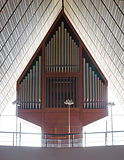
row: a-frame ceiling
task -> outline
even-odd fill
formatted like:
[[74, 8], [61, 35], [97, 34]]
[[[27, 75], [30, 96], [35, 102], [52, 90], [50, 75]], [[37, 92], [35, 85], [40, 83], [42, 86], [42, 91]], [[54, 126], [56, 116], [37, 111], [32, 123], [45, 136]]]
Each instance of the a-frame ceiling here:
[[9, 101], [16, 91], [16, 82], [18, 78], [22, 72], [41, 42], [49, 29], [60, 12], [62, 8], [62, 1], [64, 4], [64, 11], [67, 16], [87, 47], [90, 52], [105, 75], [108, 79], [109, 87], [117, 98], [120, 104], [124, 106], [124, 1], [122, 0], [57, 0], [0, 0], [0, 115], [4, 109]]

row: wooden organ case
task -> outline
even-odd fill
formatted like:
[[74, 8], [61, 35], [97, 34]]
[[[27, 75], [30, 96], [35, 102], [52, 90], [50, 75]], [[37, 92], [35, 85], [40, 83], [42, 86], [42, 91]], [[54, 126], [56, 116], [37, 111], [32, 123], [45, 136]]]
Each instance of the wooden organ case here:
[[88, 124], [106, 116], [107, 114], [107, 81], [105, 77], [99, 68], [90, 54], [88, 50], [73, 27], [63, 11], [61, 11], [57, 18], [32, 58], [23, 72], [17, 82], [17, 100], [19, 105], [18, 110], [18, 115], [19, 117], [36, 124], [42, 127], [42, 133], [59, 134], [63, 134], [68, 133], [68, 108], [63, 102], [68, 99], [72, 99], [74, 103], [71, 107], [70, 111], [71, 111], [70, 121], [71, 133], [78, 133], [82, 132], [82, 127]]

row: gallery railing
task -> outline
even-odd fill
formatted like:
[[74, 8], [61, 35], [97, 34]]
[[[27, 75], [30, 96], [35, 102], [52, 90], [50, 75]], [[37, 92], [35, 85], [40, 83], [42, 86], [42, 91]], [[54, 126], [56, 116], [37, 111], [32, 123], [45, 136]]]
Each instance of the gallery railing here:
[[[80, 133], [62, 134], [52, 134], [34, 133], [15, 132], [10, 132], [0, 131], [0, 145], [9, 146], [24, 146], [43, 147], [81, 147], [96, 146], [100, 146], [119, 145], [124, 145], [124, 131], [119, 131], [95, 132]], [[67, 138], [70, 137], [70, 140]]]

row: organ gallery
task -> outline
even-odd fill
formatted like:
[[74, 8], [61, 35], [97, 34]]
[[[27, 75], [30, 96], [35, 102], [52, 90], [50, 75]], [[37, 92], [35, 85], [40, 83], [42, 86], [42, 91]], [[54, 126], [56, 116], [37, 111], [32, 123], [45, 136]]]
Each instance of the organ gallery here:
[[98, 66], [72, 25], [63, 11], [61, 11], [53, 24], [31, 59], [23, 72], [19, 78], [17, 82], [17, 100], [19, 104], [18, 109], [18, 116], [39, 126], [41, 126], [43, 133], [56, 134], [64, 134], [68, 133], [68, 106], [63, 103], [68, 99], [72, 100], [74, 104], [70, 107], [70, 133], [78, 133], [82, 132], [82, 127], [97, 120], [106, 116], [107, 114], [107, 87], [108, 83], [105, 77]]

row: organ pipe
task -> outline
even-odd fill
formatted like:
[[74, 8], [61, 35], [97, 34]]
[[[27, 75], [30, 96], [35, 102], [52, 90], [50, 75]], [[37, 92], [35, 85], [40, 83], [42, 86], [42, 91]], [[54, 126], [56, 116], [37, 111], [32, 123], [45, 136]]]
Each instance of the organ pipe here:
[[67, 29], [65, 29], [65, 51], [64, 49], [65, 56], [64, 54], [65, 60], [65, 73], [67, 69]]
[[90, 108], [92, 108], [92, 69], [93, 68], [89, 67], [89, 77], [90, 75], [89, 80], [90, 86], [89, 84], [90, 88]]
[[20, 108], [22, 108], [22, 92], [23, 94], [22, 89], [22, 81], [20, 84]]
[[76, 72], [76, 46], [75, 41], [73, 45], [74, 45], [74, 72]]
[[58, 31], [56, 31], [56, 73], [58, 70]]
[[97, 75], [95, 73], [95, 108], [97, 108], [97, 100], [98, 102], [97, 95], [98, 97], [97, 92]]
[[99, 88], [100, 94], [99, 92], [100, 100], [99, 106], [101, 109], [101, 80], [99, 80], [99, 82], [100, 90]]
[[33, 77], [32, 74], [32, 70], [31, 68], [30, 72], [29, 76], [30, 74], [29, 78], [30, 80], [29, 81], [30, 89], [29, 94], [30, 96], [28, 100], [30, 101], [29, 108], [32, 108], [32, 102], [31, 104], [32, 100], [32, 92], [33, 90], [32, 85], [32, 81]]
[[95, 84], [94, 77], [94, 71], [92, 71], [92, 95], [93, 93], [92, 97], [93, 103], [93, 109], [95, 107], [94, 102], [95, 104], [95, 93], [94, 82]]
[[49, 58], [48, 63], [48, 70], [50, 73], [51, 69], [51, 41], [49, 41], [48, 54], [48, 60]]
[[[80, 63], [79, 58], [79, 46], [78, 42], [74, 37], [70, 31], [64, 23], [63, 21], [62, 21], [48, 40], [45, 44], [45, 72], [79, 72], [79, 67]], [[105, 107], [106, 96], [105, 93], [105, 86], [103, 81], [94, 67], [92, 67], [92, 63], [91, 61], [87, 59], [89, 58], [84, 56], [83, 59], [83, 94], [83, 108], [101, 108]], [[35, 109], [41, 108], [41, 97], [42, 97], [41, 93], [42, 81], [41, 76], [42, 72], [41, 63], [41, 56], [38, 55], [38, 56], [31, 66], [31, 67], [26, 74], [22, 80], [21, 80], [19, 88], [19, 98], [21, 105], [22, 108], [33, 108], [31, 109], [37, 108]], [[78, 83], [78, 80], [70, 77], [70, 78], [61, 78], [56, 77], [58, 78], [53, 78], [47, 79], [46, 83], [47, 85], [47, 89], [46, 94], [48, 94], [50, 89], [50, 93], [47, 98], [48, 99], [47, 106], [47, 107], [54, 106], [58, 107], [65, 106], [60, 102], [64, 100], [66, 99], [64, 98], [69, 98], [73, 97], [73, 100], [77, 94], [76, 92], [75, 94], [75, 86], [77, 87], [78, 86], [77, 81]], [[59, 103], [56, 97], [60, 97], [60, 101]], [[54, 94], [52, 91], [54, 88], [56, 91]], [[59, 94], [62, 92], [62, 95]], [[78, 103], [74, 106], [78, 105]], [[72, 83], [73, 85], [70, 84]]]
[[37, 104], [38, 100], [38, 61], [36, 61], [36, 81], [35, 82], [36, 90], [35, 97], [36, 95], [35, 99], [36, 103], [35, 105], [36, 109], [38, 108], [38, 102]]
[[105, 106], [105, 85], [103, 85], [103, 109]]
[[35, 107], [35, 103], [34, 105], [35, 99], [35, 64], [33, 67], [33, 96], [32, 100], [33, 100], [32, 108], [34, 109]]
[[59, 26], [59, 35], [58, 35], [59, 37], [58, 41], [59, 39], [58, 51], [59, 51], [58, 54], [59, 52], [58, 56], [58, 60], [59, 64], [58, 62], [59, 70], [60, 73], [60, 69], [61, 61], [60, 63], [61, 59], [61, 28]]
[[70, 47], [69, 45], [70, 51], [69, 49], [70, 55], [69, 53], [70, 57], [69, 59], [70, 61], [69, 65], [70, 67], [70, 73], [72, 70], [72, 39], [70, 35]]
[[67, 70], [69, 73], [69, 32], [67, 32]]
[[27, 108], [30, 108], [30, 102], [29, 104], [30, 98], [30, 73], [28, 73], [27, 76], [27, 100], [28, 104], [27, 102]]
[[103, 109], [103, 95], [104, 97], [103, 88], [103, 81], [102, 84], [102, 105], [101, 103]]
[[39, 76], [38, 74], [39, 78], [39, 99], [38, 97], [39, 101], [39, 108], [41, 108], [41, 56], [39, 56]]
[[56, 54], [55, 50], [56, 52], [55, 47], [55, 42], [56, 38], [55, 40], [55, 35], [53, 35], [53, 63], [54, 69], [53, 70], [55, 73], [55, 64]]
[[72, 72], [74, 72], [74, 60], [75, 62], [74, 57], [74, 40], [72, 38]]
[[87, 85], [87, 108], [89, 108], [89, 65], [90, 64], [86, 63], [86, 75], [87, 73], [86, 77], [87, 81], [86, 79]]
[[85, 73], [86, 70], [86, 66], [85, 68], [86, 64], [85, 59], [83, 59], [83, 96], [84, 108], [86, 108], [86, 71]]
[[61, 51], [62, 57], [62, 71], [63, 73], [64, 60], [64, 22], [61, 22], [62, 34], [62, 43], [61, 41], [62, 47], [61, 49], [62, 53]]
[[76, 69], [77, 67], [77, 72], [79, 72], [79, 48], [76, 44], [77, 48], [77, 56], [76, 54], [77, 59], [76, 62], [77, 64]]
[[23, 108], [23, 96], [24, 98], [23, 89], [23, 80], [22, 83], [22, 110]]
[[[64, 26], [64, 22], [61, 22], [60, 26], [58, 27], [56, 31], [47, 43], [45, 49], [45, 67], [46, 67], [45, 71], [48, 72], [53, 72], [51, 71], [58, 72], [71, 72], [73, 71], [78, 72], [79, 70], [79, 48], [78, 46], [69, 32]], [[56, 66], [56, 69], [54, 69], [54, 66]]]
[[99, 77], [97, 77], [97, 83], [98, 95], [98, 100], [97, 107], [99, 107]]
[[50, 59], [51, 61], [50, 66], [51, 70], [50, 70], [52, 73], [53, 69], [53, 38], [51, 38], [51, 42], [50, 51], [51, 51], [50, 55]]

